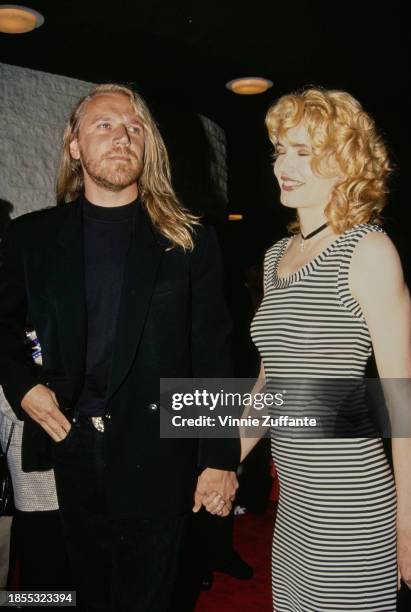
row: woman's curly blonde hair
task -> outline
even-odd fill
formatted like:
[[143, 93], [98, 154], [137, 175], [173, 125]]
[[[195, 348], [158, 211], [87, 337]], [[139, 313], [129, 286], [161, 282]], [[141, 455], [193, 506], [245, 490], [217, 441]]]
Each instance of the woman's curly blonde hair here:
[[[269, 109], [266, 118], [266, 124], [271, 142], [276, 147], [279, 138], [283, 137], [288, 130], [302, 122], [306, 127], [311, 140], [313, 155], [311, 166], [313, 171], [320, 176], [330, 176], [330, 162], [336, 162], [344, 178], [334, 187], [324, 213], [335, 233], [341, 233], [360, 223], [381, 223], [381, 212], [386, 203], [387, 193], [387, 179], [392, 170], [386, 147], [382, 139], [377, 133], [373, 119], [365, 112], [359, 102], [347, 92], [335, 90], [326, 90], [318, 88], [310, 88], [302, 91], [283, 96]], [[288, 226], [291, 232], [299, 231], [299, 218]]]

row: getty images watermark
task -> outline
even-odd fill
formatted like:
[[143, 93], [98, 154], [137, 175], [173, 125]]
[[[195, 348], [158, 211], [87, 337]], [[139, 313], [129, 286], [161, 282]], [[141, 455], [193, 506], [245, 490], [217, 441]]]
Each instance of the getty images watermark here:
[[283, 387], [275, 387], [267, 385], [258, 389], [255, 379], [162, 379], [160, 399], [160, 432], [162, 437], [184, 438], [207, 437], [223, 438], [228, 437], [250, 437], [264, 435], [268, 430], [277, 429], [309, 430], [317, 427], [317, 421], [314, 415], [304, 414], [294, 410], [288, 399], [289, 390]]
[[210, 437], [216, 438], [239, 437], [260, 437], [266, 434], [308, 438], [347, 438], [411, 437], [411, 379], [341, 378], [278, 378], [268, 379], [263, 383], [254, 379], [161, 379], [159, 403], [149, 404], [154, 418], [160, 417], [160, 436], [166, 438], [187, 438]]
[[193, 408], [200, 409], [205, 409], [211, 412], [224, 410], [223, 414], [217, 414], [213, 416], [206, 414], [200, 414], [195, 417], [191, 416], [171, 415], [171, 424], [175, 427], [269, 427], [316, 427], [317, 423], [316, 419], [312, 417], [292, 417], [286, 414], [275, 416], [268, 414], [233, 416], [232, 411], [239, 409], [259, 411], [264, 411], [270, 408], [278, 408], [285, 405], [286, 390], [277, 393], [263, 392], [250, 393], [230, 392], [222, 390], [218, 392], [213, 392], [206, 389], [195, 389], [192, 393], [184, 392], [175, 392], [171, 394], [171, 410], [176, 411]]

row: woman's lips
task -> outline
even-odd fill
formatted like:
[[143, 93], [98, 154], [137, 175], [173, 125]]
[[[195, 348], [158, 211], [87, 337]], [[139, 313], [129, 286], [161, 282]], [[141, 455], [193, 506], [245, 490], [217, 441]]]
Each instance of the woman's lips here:
[[281, 181], [281, 189], [285, 191], [292, 191], [301, 187], [304, 183], [291, 178], [285, 175], [284, 175], [280, 177]]
[[292, 191], [297, 189], [303, 185], [303, 183], [299, 183], [292, 181], [294, 182], [283, 182], [281, 186], [282, 190], [287, 191]]

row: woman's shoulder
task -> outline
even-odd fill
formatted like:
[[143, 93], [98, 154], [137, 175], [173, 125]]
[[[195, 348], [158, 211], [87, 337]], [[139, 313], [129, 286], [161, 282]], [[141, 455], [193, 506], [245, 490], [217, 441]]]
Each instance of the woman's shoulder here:
[[390, 238], [380, 225], [362, 224], [351, 229], [357, 239], [353, 241], [352, 255], [350, 259], [351, 278], [353, 283], [358, 287], [377, 282], [383, 284], [389, 279], [403, 282], [403, 272], [400, 257], [394, 244]]
[[368, 223], [364, 223], [362, 224], [357, 224], [352, 227], [344, 232], [341, 236], [342, 238], [342, 242], [356, 241], [361, 240], [364, 236], [369, 235], [375, 235], [386, 236], [385, 231], [382, 226], [376, 224]]
[[380, 225], [368, 223], [357, 224], [342, 234], [340, 240], [342, 245], [352, 245], [356, 250], [367, 250], [377, 248], [395, 248], [391, 240], [387, 234], [384, 228]]
[[352, 255], [359, 250], [366, 250], [375, 248], [374, 245], [379, 245], [378, 248], [382, 246], [392, 244], [390, 239], [383, 228], [379, 225], [368, 223], [358, 224], [341, 234], [337, 240], [337, 250], [346, 254]]
[[399, 257], [395, 246], [390, 238], [381, 226], [366, 224], [360, 226], [356, 226], [358, 229], [354, 234], [357, 239], [355, 242], [355, 250], [354, 255], [355, 259], [358, 264], [362, 263], [366, 264], [368, 260], [373, 262], [374, 266], [379, 263], [387, 265], [388, 260], [399, 261]]
[[386, 233], [380, 232], [368, 232], [358, 243], [352, 255], [350, 269], [350, 286], [355, 299], [364, 305], [367, 303], [377, 305], [386, 304], [386, 299], [396, 299], [405, 295], [407, 291], [400, 257], [394, 244]]

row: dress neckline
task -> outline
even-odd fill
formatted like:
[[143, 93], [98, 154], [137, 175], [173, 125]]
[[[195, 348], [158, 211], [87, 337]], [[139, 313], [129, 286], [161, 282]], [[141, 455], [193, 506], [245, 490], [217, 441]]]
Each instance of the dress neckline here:
[[350, 228], [341, 234], [327, 247], [311, 260], [299, 268], [293, 273], [284, 277], [278, 277], [278, 267], [287, 247], [290, 243], [293, 237], [293, 236], [282, 238], [279, 252], [277, 256], [273, 272], [273, 282], [275, 287], [281, 288], [286, 287], [300, 280], [318, 267], [323, 260], [327, 257], [329, 253], [333, 251], [343, 237], [347, 235], [354, 228]]

